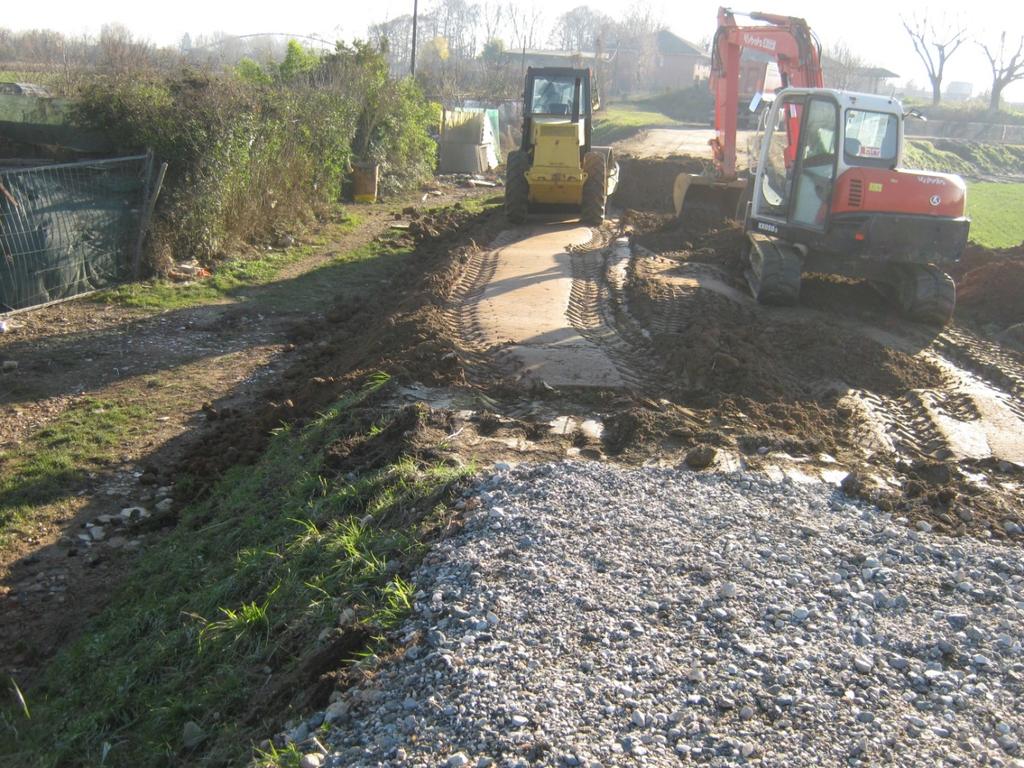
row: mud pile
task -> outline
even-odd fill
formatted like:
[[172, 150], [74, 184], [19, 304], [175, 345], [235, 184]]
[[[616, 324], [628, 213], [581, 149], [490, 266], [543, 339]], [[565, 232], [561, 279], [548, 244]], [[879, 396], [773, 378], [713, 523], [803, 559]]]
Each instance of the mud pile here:
[[741, 225], [732, 221], [690, 219], [683, 221], [670, 214], [653, 215], [629, 210], [623, 215], [623, 222], [630, 227], [635, 243], [648, 250], [676, 260], [704, 263], [717, 266], [733, 278], [741, 281], [743, 272], [742, 254], [746, 239]]
[[971, 245], [953, 277], [957, 280], [957, 314], [983, 324], [991, 324], [1003, 328], [1024, 322], [1024, 244], [1011, 249], [987, 250]]
[[711, 405], [728, 396], [742, 396], [759, 402], [817, 400], [824, 392], [852, 387], [882, 394], [898, 394], [910, 388], [938, 385], [942, 374], [931, 364], [884, 346], [868, 338], [797, 316], [773, 317], [754, 304], [744, 305], [711, 290], [696, 289], [683, 295], [665, 295], [656, 279], [649, 281], [641, 277], [633, 282], [633, 306], [647, 325], [664, 329], [655, 336], [655, 347], [676, 377], [682, 390], [703, 405]]
[[697, 158], [680, 156], [662, 159], [635, 158], [621, 155], [618, 159], [620, 170], [618, 187], [610, 200], [619, 207], [658, 213], [674, 213], [673, 190], [676, 177], [681, 173], [702, 173], [709, 162]]

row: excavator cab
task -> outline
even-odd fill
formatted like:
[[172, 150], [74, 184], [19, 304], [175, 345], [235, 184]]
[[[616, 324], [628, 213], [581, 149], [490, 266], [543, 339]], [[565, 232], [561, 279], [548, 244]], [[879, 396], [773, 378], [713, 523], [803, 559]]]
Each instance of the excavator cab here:
[[802, 272], [830, 273], [869, 280], [897, 302], [911, 319], [943, 325], [952, 314], [956, 289], [940, 265], [958, 260], [965, 248], [970, 223], [964, 214], [966, 186], [956, 175], [901, 169], [904, 113], [901, 103], [889, 97], [816, 88], [782, 90], [769, 114], [745, 226], [750, 239], [748, 281], [756, 298], [766, 303], [794, 303], [798, 297]]

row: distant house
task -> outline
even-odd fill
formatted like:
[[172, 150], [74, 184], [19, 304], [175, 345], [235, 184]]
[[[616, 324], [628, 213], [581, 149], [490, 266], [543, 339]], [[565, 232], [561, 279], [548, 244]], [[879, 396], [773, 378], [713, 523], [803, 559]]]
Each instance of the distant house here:
[[851, 66], [827, 57], [822, 57], [822, 68], [825, 87], [864, 93], [883, 94], [892, 90], [894, 86], [890, 81], [900, 75], [885, 68], [872, 66]]
[[573, 51], [525, 49], [521, 50], [505, 50], [502, 54], [505, 61], [512, 67], [520, 66], [524, 74], [528, 67], [548, 67], [589, 68], [594, 74], [595, 97], [602, 98], [605, 88], [603, 81], [613, 56], [609, 53], [600, 53], [592, 51]]
[[710, 56], [699, 46], [686, 40], [667, 30], [660, 30], [652, 35], [615, 47], [611, 68], [611, 86], [616, 93], [625, 94], [685, 89], [708, 79], [710, 74]]
[[595, 68], [596, 61], [606, 62], [611, 59], [611, 54], [591, 51], [569, 51], [532, 49], [518, 50], [510, 49], [502, 52], [503, 57], [510, 63], [521, 63], [524, 70], [528, 67], [552, 67]]
[[710, 75], [710, 56], [697, 45], [689, 42], [667, 30], [660, 30], [655, 36], [657, 54], [653, 85], [656, 90], [677, 90], [708, 79]]
[[973, 87], [972, 83], [964, 81], [952, 81], [947, 86], [944, 93], [944, 98], [950, 101], [965, 101], [970, 99], [973, 94]]
[[689, 42], [667, 30], [662, 30], [643, 38], [622, 43], [610, 41], [605, 51], [507, 50], [502, 53], [507, 62], [525, 67], [588, 67], [597, 72], [602, 92], [619, 95], [684, 89], [708, 79], [710, 72], [710, 56], [699, 46]]

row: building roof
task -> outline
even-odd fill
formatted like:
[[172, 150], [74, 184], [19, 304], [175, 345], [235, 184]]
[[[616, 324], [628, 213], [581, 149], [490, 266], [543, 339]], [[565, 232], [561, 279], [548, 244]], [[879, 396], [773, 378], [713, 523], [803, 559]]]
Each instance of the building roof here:
[[[574, 51], [531, 49], [506, 49], [501, 53], [505, 56], [511, 58], [526, 56], [528, 58], [554, 58], [570, 60], [578, 59], [583, 60], [596, 60], [599, 55], [593, 51]], [[611, 54], [607, 52], [602, 52], [599, 57], [603, 60], [611, 60]]]
[[857, 69], [857, 73], [867, 77], [878, 78], [892, 78], [899, 77], [898, 73], [893, 72], [885, 68], [879, 67], [861, 67]]
[[676, 35], [669, 30], [663, 29], [656, 32], [656, 40], [659, 52], [663, 54], [676, 55], [707, 56], [707, 53], [698, 45], [691, 43]]
[[[862, 77], [871, 78], [880, 78], [885, 79], [899, 77], [899, 74], [882, 67], [868, 66], [860, 66], [849, 69], [851, 73]], [[822, 56], [822, 63], [825, 68], [833, 67], [841, 69], [844, 65], [837, 60], [827, 56]]]

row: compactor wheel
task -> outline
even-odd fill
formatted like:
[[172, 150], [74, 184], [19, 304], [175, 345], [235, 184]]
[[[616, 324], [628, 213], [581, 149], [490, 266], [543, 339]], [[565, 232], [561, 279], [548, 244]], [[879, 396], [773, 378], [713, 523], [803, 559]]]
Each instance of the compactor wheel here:
[[582, 190], [581, 221], [590, 226], [600, 226], [604, 220], [607, 196], [607, 172], [605, 154], [592, 151], [586, 154], [583, 161], [583, 170], [588, 174]]
[[952, 317], [955, 308], [956, 292], [955, 284], [951, 277], [936, 266], [930, 265], [906, 265], [901, 268], [898, 296], [901, 310], [910, 319], [931, 325], [942, 326], [948, 323]]
[[509, 153], [507, 159], [505, 191], [505, 210], [508, 221], [513, 224], [521, 224], [526, 220], [529, 200], [529, 184], [525, 175], [529, 168], [530, 161], [528, 155], [521, 150], [514, 150]]
[[784, 305], [793, 305], [798, 303], [802, 274], [802, 260], [799, 253], [783, 243], [768, 237], [753, 236], [748, 240], [746, 258], [749, 266], [746, 272], [747, 282], [755, 299], [761, 304]]

